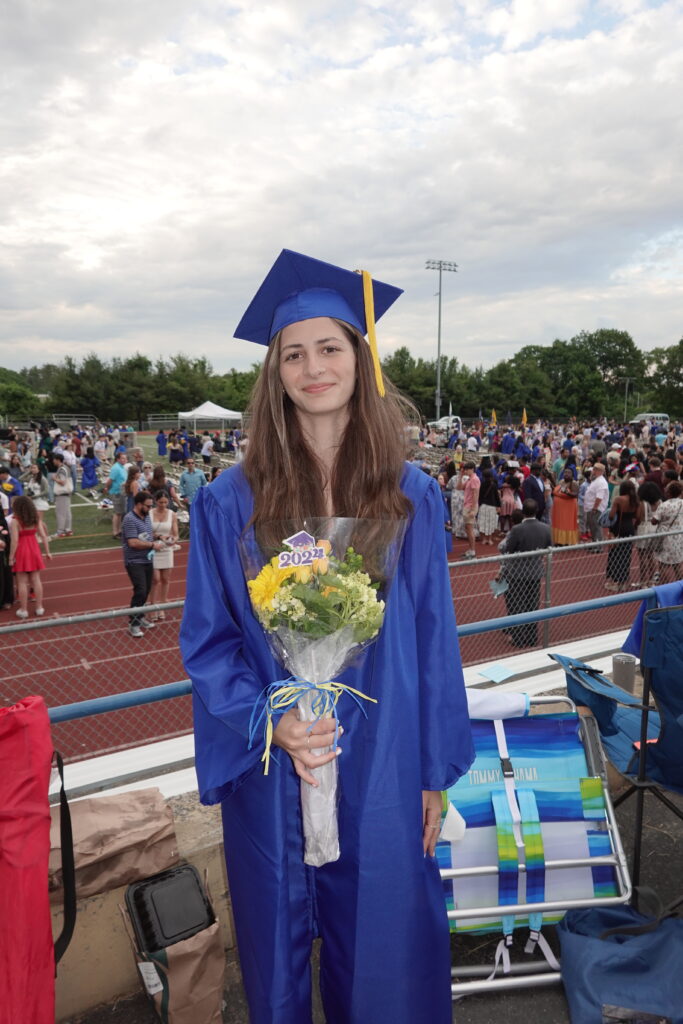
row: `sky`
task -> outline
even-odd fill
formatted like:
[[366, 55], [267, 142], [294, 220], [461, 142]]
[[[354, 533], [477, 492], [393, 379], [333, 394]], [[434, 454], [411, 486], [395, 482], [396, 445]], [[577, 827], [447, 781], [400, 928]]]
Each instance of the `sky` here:
[[469, 366], [490, 366], [528, 344], [547, 344], [606, 326], [627, 330], [642, 349], [676, 344], [683, 334], [683, 2], [554, 0], [362, 3], [316, 0], [267, 3], [209, 0], [4, 0], [0, 17], [0, 365], [14, 369], [88, 355], [206, 356], [218, 374], [262, 359], [262, 347], [232, 339], [235, 325], [281, 248], [293, 249], [400, 286], [406, 292], [377, 326], [382, 357], [405, 344], [415, 357], [436, 357], [438, 272], [425, 269], [425, 260], [455, 260], [459, 269], [442, 277], [442, 352]]

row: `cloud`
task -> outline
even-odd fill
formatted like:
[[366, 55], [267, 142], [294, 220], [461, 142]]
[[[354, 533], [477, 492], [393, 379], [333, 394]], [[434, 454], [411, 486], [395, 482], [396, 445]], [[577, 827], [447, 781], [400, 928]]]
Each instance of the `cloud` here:
[[423, 270], [426, 258], [456, 259], [460, 271], [444, 280], [444, 324], [454, 325], [453, 349], [465, 362], [491, 364], [525, 342], [543, 343], [608, 324], [629, 330], [641, 347], [675, 343], [681, 336], [679, 270], [683, 257], [680, 104], [675, 102], [683, 58], [683, 11], [680, 3], [615, 2], [595, 6], [576, 0], [407, 4], [274, 3], [263, 6], [184, 0], [58, 3], [14, 0], [0, 35], [2, 91], [0, 202], [5, 213], [0, 230], [0, 361], [11, 368], [97, 349], [102, 354], [202, 352], [219, 371], [252, 363], [262, 353], [231, 339], [232, 330], [268, 267], [283, 245], [372, 273], [404, 288], [407, 293], [381, 324], [380, 346], [385, 351], [406, 343], [416, 355], [434, 357], [436, 276]]

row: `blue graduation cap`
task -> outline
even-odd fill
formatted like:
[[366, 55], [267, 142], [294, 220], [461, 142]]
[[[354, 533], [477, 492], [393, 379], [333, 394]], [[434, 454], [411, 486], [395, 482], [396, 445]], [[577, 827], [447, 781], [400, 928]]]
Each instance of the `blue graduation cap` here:
[[283, 249], [249, 305], [234, 333], [236, 338], [268, 345], [276, 333], [288, 325], [304, 320], [322, 316], [332, 317], [346, 322], [368, 337], [373, 359], [378, 390], [382, 396], [384, 392], [375, 334], [375, 321], [381, 317], [402, 293], [402, 289], [372, 279], [367, 271], [350, 271], [287, 249]]

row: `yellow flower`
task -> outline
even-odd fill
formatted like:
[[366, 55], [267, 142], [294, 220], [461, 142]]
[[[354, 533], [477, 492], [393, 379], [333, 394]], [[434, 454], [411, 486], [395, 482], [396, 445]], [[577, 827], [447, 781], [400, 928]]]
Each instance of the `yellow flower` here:
[[313, 571], [319, 575], [323, 575], [327, 573], [329, 568], [329, 560], [326, 558], [319, 559], [314, 559], [312, 565]]
[[327, 539], [323, 539], [321, 540], [316, 540], [315, 545], [317, 547], [322, 547], [325, 552], [325, 554], [329, 554], [331, 551], [331, 542]]
[[251, 601], [256, 609], [272, 609], [272, 601], [284, 581], [291, 573], [291, 569], [280, 569], [270, 563], [263, 567], [255, 579], [247, 582]]
[[296, 580], [301, 583], [308, 583], [312, 574], [311, 568], [308, 566], [293, 567], [293, 574]]

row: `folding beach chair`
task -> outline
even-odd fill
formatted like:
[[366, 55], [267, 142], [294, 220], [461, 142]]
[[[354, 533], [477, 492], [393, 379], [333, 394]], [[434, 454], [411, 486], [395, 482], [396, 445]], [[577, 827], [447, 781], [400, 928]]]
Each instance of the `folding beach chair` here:
[[[683, 821], [683, 812], [663, 793], [662, 788], [683, 795], [683, 687], [681, 666], [683, 662], [683, 605], [651, 609], [644, 614], [640, 657], [643, 674], [643, 698], [631, 695], [582, 662], [557, 655], [550, 656], [565, 669], [569, 696], [577, 703], [588, 706], [595, 717], [607, 755], [617, 770], [631, 781], [631, 786], [614, 801], [616, 807], [635, 793], [637, 801], [636, 808], [633, 860], [631, 873], [634, 887], [639, 884], [644, 800], [646, 792], [651, 793], [675, 815]], [[650, 705], [651, 695], [655, 703], [654, 709]]]
[[[487, 709], [470, 705], [476, 757], [471, 769], [446, 794], [447, 810], [436, 850], [452, 932], [502, 932], [493, 964], [453, 967], [453, 998], [479, 992], [560, 982], [559, 965], [542, 931], [543, 925], [557, 922], [569, 908], [627, 903], [631, 893], [628, 871], [606, 785], [606, 768], [595, 723], [589, 717], [581, 718], [569, 698], [533, 698], [532, 708], [566, 703], [567, 712], [525, 715], [524, 703], [508, 718], [500, 705], [504, 695], [493, 695], [498, 705], [491, 720], [483, 719]], [[510, 957], [514, 929], [523, 928], [528, 937], [525, 953], [540, 952], [544, 957], [514, 963]]]

